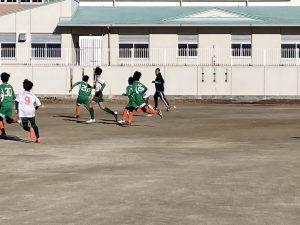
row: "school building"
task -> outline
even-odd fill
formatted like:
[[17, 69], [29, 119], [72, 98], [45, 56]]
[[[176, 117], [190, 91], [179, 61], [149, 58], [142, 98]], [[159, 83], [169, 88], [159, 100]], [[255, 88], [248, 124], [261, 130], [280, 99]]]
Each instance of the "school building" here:
[[[103, 76], [108, 86], [105, 90], [105, 94], [113, 97], [123, 94], [129, 76], [137, 69], [143, 73], [142, 82], [149, 87], [150, 93], [154, 91], [153, 81], [155, 68], [160, 67], [166, 82], [166, 95], [199, 98], [237, 98], [241, 97], [252, 98], [299, 98], [300, 88], [299, 72], [300, 56], [300, 4], [297, 0], [269, 1], [224, 1], [168, 0], [166, 5], [161, 5], [162, 1], [154, 1], [158, 6], [149, 6], [150, 2], [138, 1], [126, 5], [124, 0], [112, 0], [96, 1], [89, 5], [87, 1], [81, 2], [74, 0], [0, 0], [0, 72], [6, 71], [11, 74], [11, 82], [17, 91], [21, 90], [23, 79], [28, 78], [35, 83], [34, 92], [39, 95], [54, 96], [67, 96], [70, 84], [81, 79], [81, 74], [93, 75], [93, 68], [100, 65], [103, 69]], [[141, 6], [131, 6], [138, 2]]]

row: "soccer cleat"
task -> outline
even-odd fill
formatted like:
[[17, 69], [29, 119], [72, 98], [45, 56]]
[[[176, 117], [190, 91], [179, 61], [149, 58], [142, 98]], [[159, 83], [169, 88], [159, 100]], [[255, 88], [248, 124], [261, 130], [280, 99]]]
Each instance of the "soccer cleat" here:
[[34, 130], [33, 128], [30, 128], [29, 132], [29, 136], [30, 140], [34, 140], [35, 139], [35, 135]]
[[35, 143], [40, 144], [41, 143], [41, 139], [39, 138], [37, 138], [35, 142]]
[[114, 112], [115, 123], [116, 122], [118, 122], [118, 117], [117, 112]]
[[116, 121], [119, 123], [121, 124], [126, 122], [123, 120], [118, 120], [120, 121]]
[[163, 115], [161, 110], [159, 108], [158, 113], [158, 114], [162, 119], [163, 117]]
[[95, 121], [95, 119], [91, 119], [87, 121], [85, 122], [87, 123], [94, 123]]
[[76, 115], [75, 118], [80, 118], [80, 115]]
[[166, 111], [170, 111], [171, 107], [169, 105], [166, 110]]
[[152, 117], [154, 115], [152, 114], [146, 114], [147, 117]]

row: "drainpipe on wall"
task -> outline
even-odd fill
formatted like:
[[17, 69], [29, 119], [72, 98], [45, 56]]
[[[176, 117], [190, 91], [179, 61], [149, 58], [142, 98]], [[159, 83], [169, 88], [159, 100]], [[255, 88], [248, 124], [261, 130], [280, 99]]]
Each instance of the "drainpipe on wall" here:
[[248, 0], [246, 0], [246, 8], [248, 5]]
[[108, 31], [108, 64], [110, 67], [111, 63], [111, 58], [110, 45], [111, 47], [110, 42], [110, 27], [109, 26], [107, 27]]

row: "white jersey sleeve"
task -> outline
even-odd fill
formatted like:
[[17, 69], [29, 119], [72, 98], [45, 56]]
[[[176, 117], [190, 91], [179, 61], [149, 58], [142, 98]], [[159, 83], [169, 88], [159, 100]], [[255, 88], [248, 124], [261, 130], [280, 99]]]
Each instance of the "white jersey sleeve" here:
[[41, 106], [41, 103], [39, 99], [38, 100], [38, 96], [37, 98], [33, 93], [33, 95], [35, 98], [35, 106], [39, 106], [37, 107]]
[[96, 83], [95, 90], [97, 92], [101, 90], [103, 85], [105, 84], [105, 81], [99, 77], [99, 78], [96, 79]]

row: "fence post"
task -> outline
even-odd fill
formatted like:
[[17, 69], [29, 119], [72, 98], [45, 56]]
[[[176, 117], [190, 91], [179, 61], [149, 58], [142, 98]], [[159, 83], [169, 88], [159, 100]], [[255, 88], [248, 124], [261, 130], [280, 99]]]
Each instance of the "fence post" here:
[[132, 48], [130, 49], [131, 53], [131, 66], [133, 66], [134, 54], [134, 48]]
[[299, 66], [299, 50], [298, 52], [296, 47], [295, 52], [296, 50], [296, 65]]
[[166, 48], [164, 48], [164, 66], [168, 65], [167, 64], [166, 50]]
[[230, 66], [232, 66], [232, 58], [233, 50], [234, 49], [230, 48]]
[[264, 48], [263, 51], [263, 65], [266, 66], [266, 48]]

